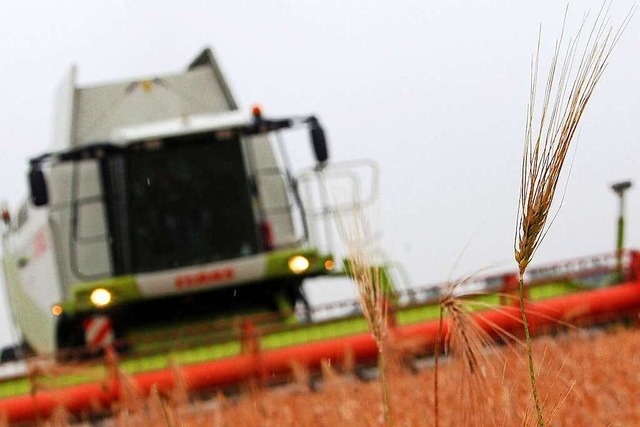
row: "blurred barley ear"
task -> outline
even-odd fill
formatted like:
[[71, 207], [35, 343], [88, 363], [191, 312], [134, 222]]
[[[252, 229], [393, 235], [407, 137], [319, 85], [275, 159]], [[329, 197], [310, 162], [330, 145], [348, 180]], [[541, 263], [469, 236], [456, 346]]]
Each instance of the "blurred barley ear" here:
[[385, 423], [388, 427], [392, 425], [392, 412], [388, 379], [387, 355], [388, 351], [388, 315], [390, 290], [385, 281], [385, 277], [382, 270], [382, 258], [378, 245], [377, 236], [373, 235], [370, 219], [362, 208], [354, 203], [352, 210], [339, 216], [338, 228], [346, 249], [347, 255], [348, 272], [356, 284], [358, 292], [358, 299], [364, 316], [378, 349], [378, 368], [380, 377]]
[[456, 296], [456, 289], [470, 280], [474, 276], [469, 276], [459, 281], [448, 283], [439, 302], [439, 323], [434, 352], [434, 423], [435, 427], [439, 426], [439, 361], [441, 349], [443, 354], [450, 354], [461, 363], [462, 376], [465, 380], [464, 384], [460, 384], [462, 403], [456, 410], [460, 418], [458, 421], [460, 425], [499, 425], [498, 420], [493, 418], [493, 414], [484, 411], [483, 400], [486, 396], [488, 375], [495, 376], [493, 366], [486, 354], [486, 349], [496, 344], [485, 330], [481, 328], [471, 314], [470, 305], [462, 296]]
[[608, 10], [611, 3], [605, 3], [598, 14], [582, 48], [581, 38], [585, 29], [585, 18], [576, 35], [564, 44], [564, 25], [560, 36], [556, 43], [544, 89], [544, 94], [540, 108], [536, 109], [538, 81], [538, 65], [541, 40], [539, 35], [536, 52], [531, 63], [531, 82], [525, 134], [525, 141], [521, 171], [521, 181], [514, 248], [520, 276], [519, 297], [526, 341], [532, 391], [539, 426], [545, 425], [536, 385], [529, 329], [524, 307], [524, 273], [550, 226], [549, 215], [562, 170], [579, 122], [598, 82], [607, 66], [610, 54], [635, 11], [635, 5], [616, 32], [609, 23]]

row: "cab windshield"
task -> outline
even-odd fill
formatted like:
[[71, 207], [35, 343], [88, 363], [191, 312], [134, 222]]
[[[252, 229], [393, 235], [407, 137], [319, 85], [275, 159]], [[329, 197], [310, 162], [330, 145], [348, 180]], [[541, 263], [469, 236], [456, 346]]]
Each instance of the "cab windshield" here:
[[252, 205], [250, 187], [243, 158], [239, 136], [230, 134], [218, 138], [213, 132], [160, 140], [146, 141], [129, 148], [125, 157], [128, 192], [128, 206], [131, 265], [132, 272], [146, 272], [200, 264], [250, 255], [258, 251], [258, 233]]

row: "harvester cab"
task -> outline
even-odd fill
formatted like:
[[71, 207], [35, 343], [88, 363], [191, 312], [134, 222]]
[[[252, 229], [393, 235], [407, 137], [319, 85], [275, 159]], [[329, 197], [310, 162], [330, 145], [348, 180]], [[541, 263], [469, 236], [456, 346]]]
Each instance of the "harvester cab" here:
[[314, 227], [336, 211], [328, 207], [326, 196], [301, 196], [299, 183], [283, 162], [283, 144], [278, 143], [282, 131], [306, 127], [317, 164], [301, 177], [301, 183], [320, 182], [324, 192], [327, 177], [341, 175], [331, 172], [344, 169], [327, 164], [329, 156], [323, 128], [315, 116], [268, 119], [257, 106], [247, 113], [239, 110], [211, 51], [207, 49], [181, 74], [89, 87], [76, 87], [74, 69], [62, 87], [54, 150], [32, 159], [28, 176], [31, 197], [20, 208], [16, 221], [5, 221], [4, 250], [5, 281], [15, 321], [29, 346], [36, 351], [50, 353], [70, 347], [102, 348], [130, 335], [133, 330], [162, 327], [215, 318], [271, 312], [291, 321], [296, 303], [308, 307], [301, 288], [304, 278], [332, 275], [341, 269], [330, 247], [318, 243], [320, 234]]

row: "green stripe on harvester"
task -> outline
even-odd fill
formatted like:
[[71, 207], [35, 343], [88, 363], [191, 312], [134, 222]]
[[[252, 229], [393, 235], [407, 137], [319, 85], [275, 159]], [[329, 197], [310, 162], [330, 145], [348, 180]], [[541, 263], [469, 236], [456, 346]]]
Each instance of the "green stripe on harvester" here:
[[555, 283], [533, 286], [529, 288], [529, 295], [532, 300], [541, 300], [555, 297], [565, 295], [582, 290], [585, 290], [585, 286], [578, 284], [567, 282], [558, 282], [560, 283]]
[[401, 310], [397, 312], [397, 319], [398, 323], [403, 324], [410, 324], [420, 322], [420, 321], [437, 319], [439, 317], [440, 309], [439, 305], [420, 305], [418, 306], [410, 307], [406, 309]]
[[97, 288], [102, 288], [108, 290], [112, 296], [112, 304], [116, 304], [140, 299], [141, 295], [134, 275], [122, 276], [91, 282], [76, 284], [72, 288], [73, 299], [68, 303], [64, 304], [65, 311], [88, 310], [95, 308], [89, 299], [92, 291]]
[[266, 258], [266, 265], [265, 274], [267, 278], [283, 277], [295, 275], [289, 270], [288, 263], [289, 259], [293, 256], [298, 255], [304, 256], [310, 263], [309, 267], [304, 273], [304, 275], [318, 273], [326, 271], [324, 265], [327, 260], [331, 259], [331, 256], [320, 255], [317, 249], [311, 248], [299, 248], [295, 249], [278, 251], [267, 253]]
[[[63, 303], [64, 310], [69, 313], [74, 313], [78, 311], [92, 310], [95, 308], [90, 300], [91, 292], [97, 288], [104, 288], [112, 294], [112, 306], [120, 303], [138, 300], [142, 298], [136, 279], [134, 275], [127, 275], [90, 282], [78, 283], [72, 286], [72, 295], [69, 301]], [[295, 275], [289, 270], [288, 261], [292, 256], [301, 255], [307, 258], [310, 263], [309, 268], [304, 272], [304, 276], [326, 272], [325, 263], [332, 256], [320, 255], [317, 249], [311, 248], [297, 248], [293, 249], [274, 251], [266, 254], [265, 278], [291, 277]]]
[[342, 319], [320, 323], [312, 324], [278, 332], [264, 336], [261, 340], [261, 348], [266, 349], [274, 349], [328, 339], [366, 332], [368, 329], [366, 321], [363, 317], [352, 317], [350, 318]]
[[16, 396], [25, 395], [30, 393], [30, 386], [29, 382], [27, 378], [18, 378], [20, 379], [5, 380], [0, 383], [0, 399], [5, 398]]

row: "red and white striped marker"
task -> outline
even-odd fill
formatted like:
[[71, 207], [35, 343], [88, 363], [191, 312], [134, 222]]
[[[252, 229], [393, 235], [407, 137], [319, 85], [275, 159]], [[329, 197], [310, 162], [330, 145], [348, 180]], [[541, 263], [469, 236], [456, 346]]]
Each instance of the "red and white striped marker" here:
[[111, 320], [109, 317], [102, 315], [97, 315], [86, 319], [83, 324], [86, 344], [91, 349], [103, 348], [113, 344], [115, 339], [115, 335], [113, 329]]

